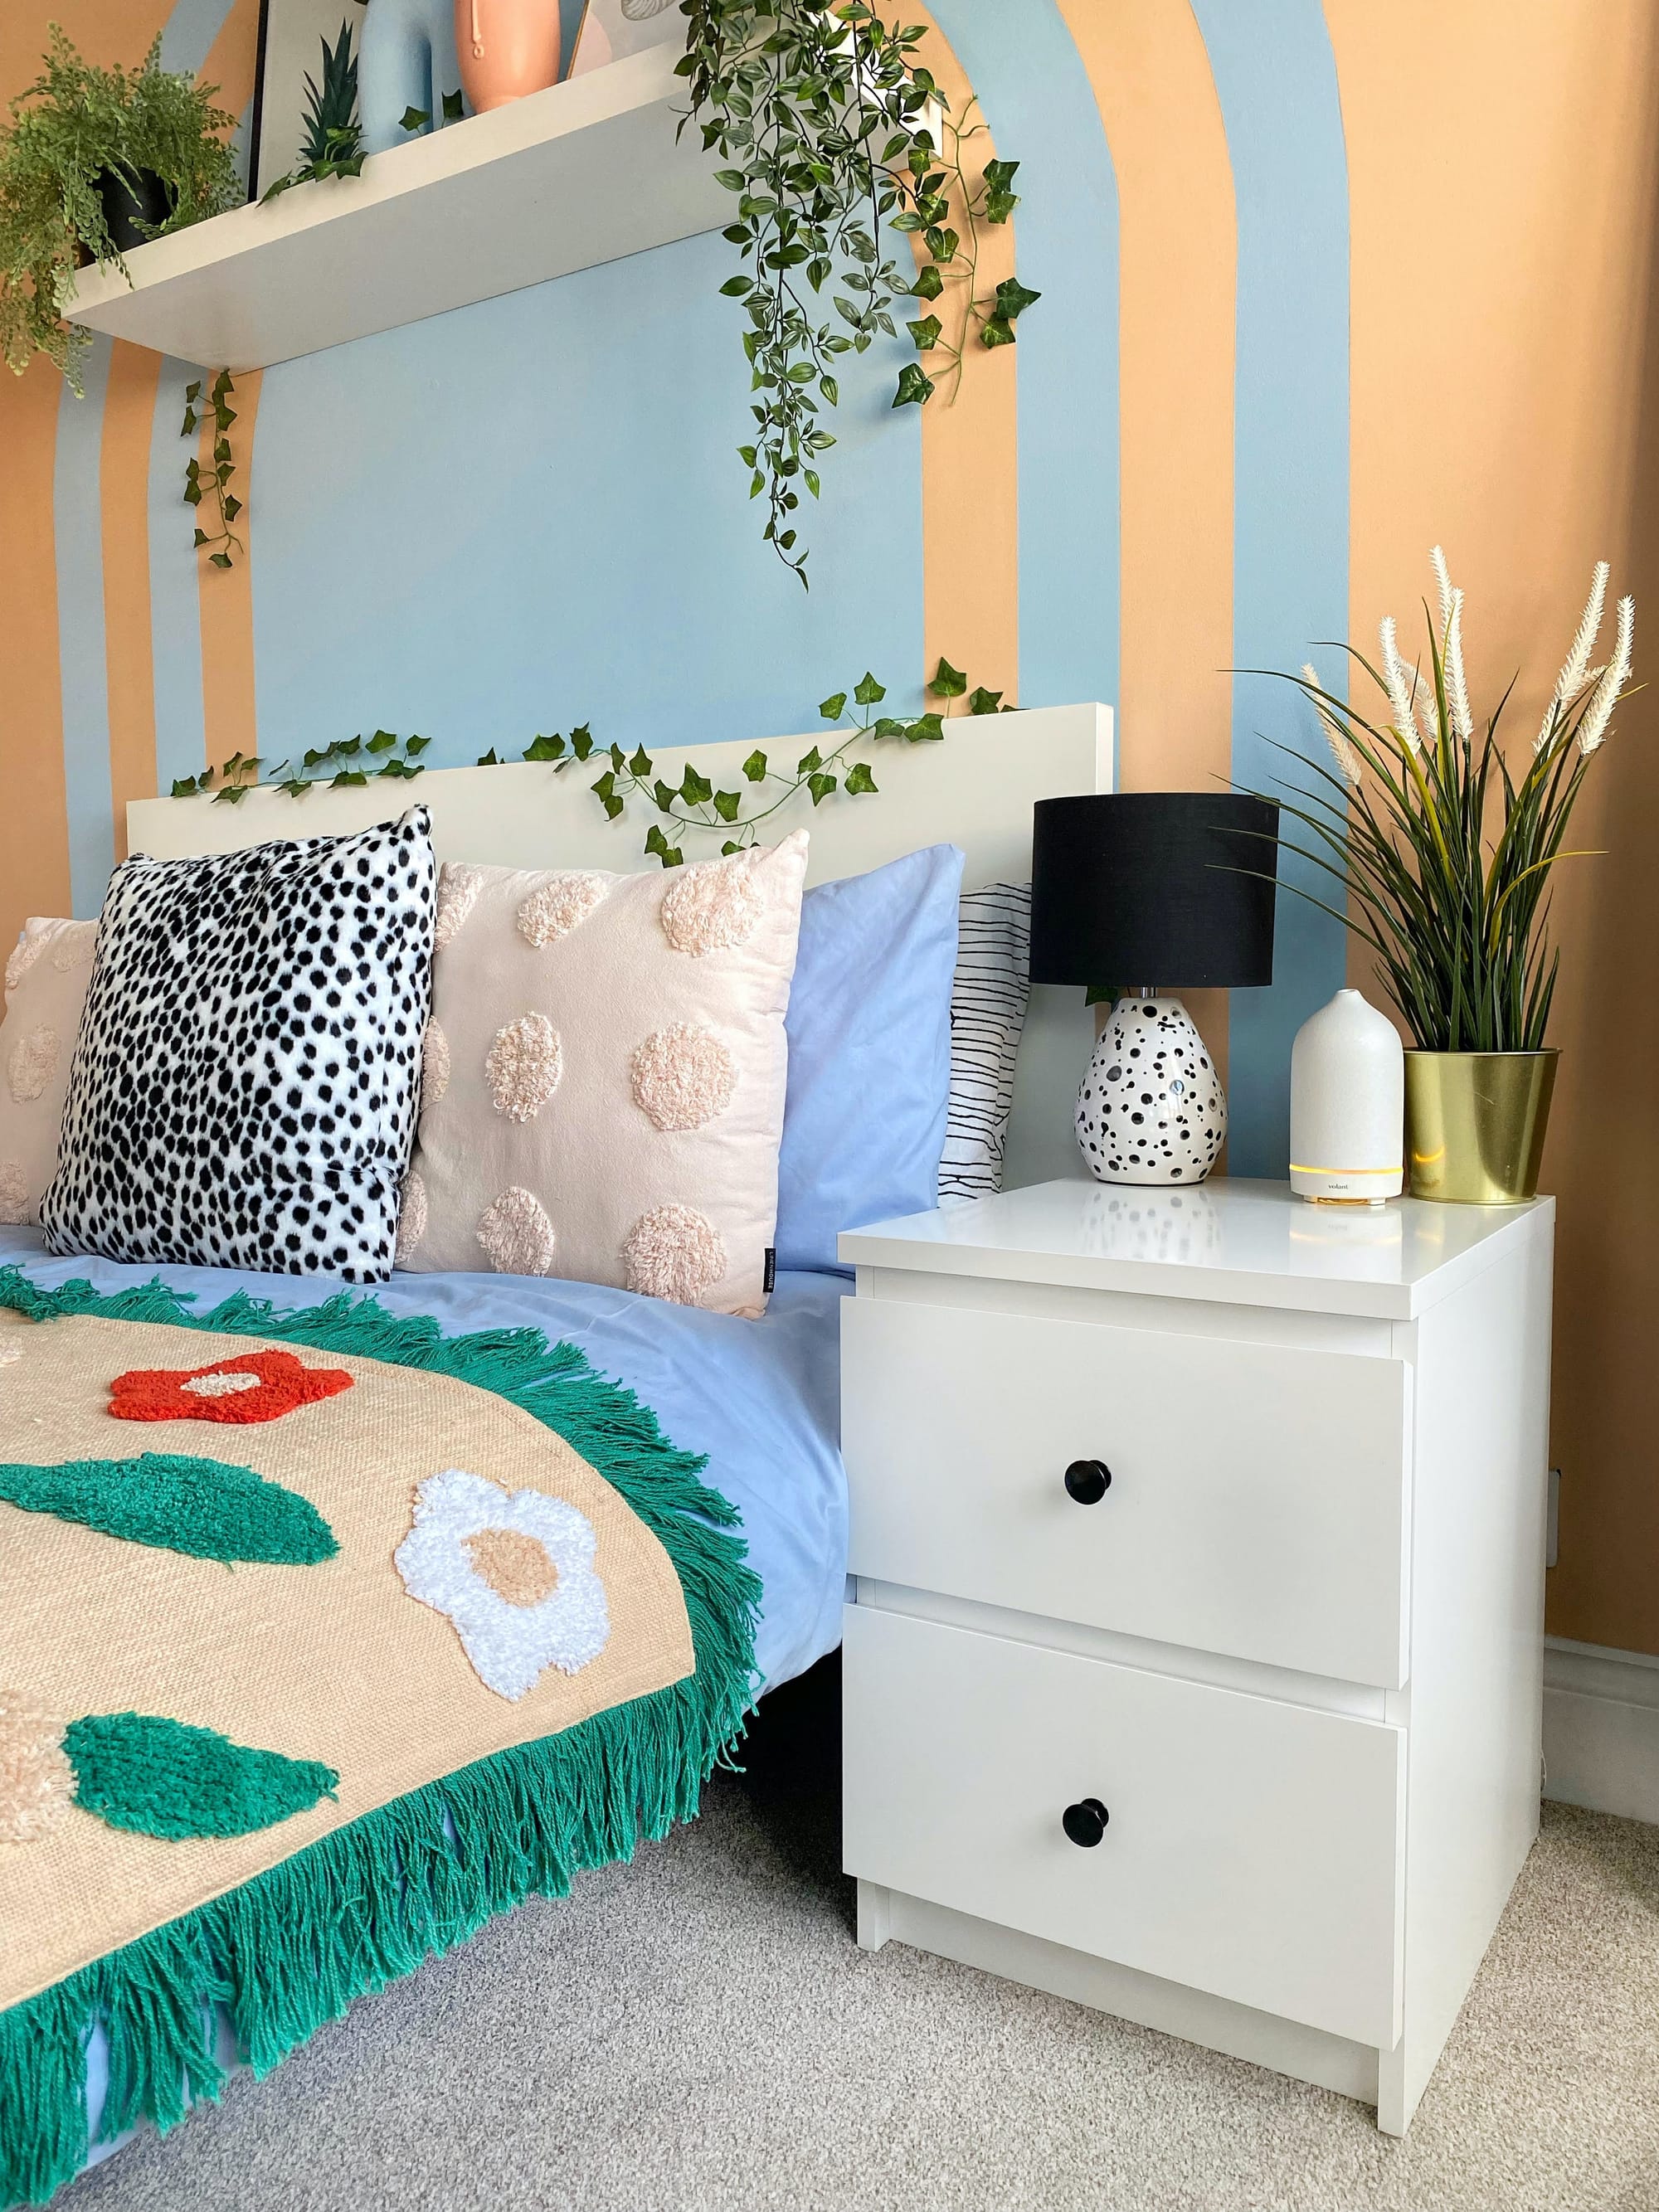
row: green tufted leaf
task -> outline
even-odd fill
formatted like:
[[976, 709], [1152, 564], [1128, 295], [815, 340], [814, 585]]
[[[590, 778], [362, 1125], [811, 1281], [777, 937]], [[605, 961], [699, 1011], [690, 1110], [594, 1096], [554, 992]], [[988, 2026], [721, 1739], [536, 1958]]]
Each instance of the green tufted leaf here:
[[216, 1730], [130, 1711], [82, 1717], [65, 1729], [63, 1746], [76, 1774], [76, 1802], [117, 1828], [169, 1838], [242, 1835], [265, 1828], [333, 1796], [339, 1777], [326, 1765], [235, 1743]]
[[26, 1510], [44, 1512], [135, 1542], [204, 1559], [290, 1565], [315, 1564], [335, 1556], [339, 1546], [324, 1517], [307, 1499], [245, 1467], [175, 1453], [145, 1453], [125, 1459], [75, 1461], [55, 1465], [0, 1464], [0, 1498]]

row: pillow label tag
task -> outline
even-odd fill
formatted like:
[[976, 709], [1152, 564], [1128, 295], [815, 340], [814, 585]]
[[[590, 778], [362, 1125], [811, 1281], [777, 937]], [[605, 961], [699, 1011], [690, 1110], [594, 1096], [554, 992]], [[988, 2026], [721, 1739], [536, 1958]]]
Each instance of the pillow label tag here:
[[769, 1294], [775, 1290], [776, 1273], [776, 1255], [775, 1247], [769, 1246], [765, 1249], [763, 1288], [764, 1293]]

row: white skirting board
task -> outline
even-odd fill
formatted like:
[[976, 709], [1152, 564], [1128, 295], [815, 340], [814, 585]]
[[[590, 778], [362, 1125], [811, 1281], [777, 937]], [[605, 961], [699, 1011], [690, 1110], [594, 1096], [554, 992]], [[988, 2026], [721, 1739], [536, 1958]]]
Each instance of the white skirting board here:
[[1549, 1638], [1545, 1647], [1543, 1735], [1546, 1798], [1659, 1824], [1659, 1657]]

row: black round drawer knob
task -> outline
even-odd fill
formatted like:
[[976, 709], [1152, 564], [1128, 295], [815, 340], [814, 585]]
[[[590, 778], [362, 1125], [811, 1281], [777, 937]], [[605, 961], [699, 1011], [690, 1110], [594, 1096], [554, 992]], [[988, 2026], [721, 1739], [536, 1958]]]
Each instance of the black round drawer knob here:
[[1066, 1468], [1064, 1477], [1065, 1488], [1073, 1500], [1081, 1504], [1094, 1504], [1103, 1498], [1112, 1481], [1109, 1468], [1103, 1462], [1097, 1460], [1077, 1460]]
[[1062, 1816], [1062, 1825], [1067, 1838], [1079, 1847], [1091, 1848], [1100, 1844], [1109, 1820], [1109, 1809], [1102, 1801], [1091, 1797], [1066, 1807]]

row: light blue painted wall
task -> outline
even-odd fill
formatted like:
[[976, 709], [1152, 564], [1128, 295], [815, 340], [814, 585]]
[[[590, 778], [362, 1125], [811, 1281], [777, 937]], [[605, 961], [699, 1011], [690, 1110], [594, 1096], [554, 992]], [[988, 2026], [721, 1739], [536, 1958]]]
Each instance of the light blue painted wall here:
[[[1219, 96], [1235, 182], [1238, 241], [1235, 452], [1234, 661], [1238, 670], [1293, 670], [1311, 659], [1333, 692], [1346, 693], [1344, 657], [1318, 645], [1348, 634], [1348, 222], [1346, 155], [1334, 63], [1319, 0], [1194, 0]], [[1343, 927], [1280, 888], [1273, 988], [1232, 994], [1230, 1036], [1231, 1164], [1233, 1174], [1282, 1176], [1288, 1159], [1289, 1053], [1297, 1027], [1345, 981], [1346, 948]], [[1280, 780], [1306, 783], [1268, 736], [1322, 758], [1316, 724], [1281, 681], [1241, 672], [1233, 684], [1232, 772], [1238, 786], [1277, 794]], [[1309, 863], [1281, 856], [1281, 882], [1299, 882], [1327, 896], [1326, 882]]]
[[263, 385], [250, 495], [260, 750], [270, 757], [377, 724], [432, 737], [432, 764], [456, 764], [586, 719], [603, 740], [690, 743], [809, 728], [817, 701], [872, 667], [911, 706], [922, 664], [920, 429], [916, 410], [890, 410], [897, 349], [875, 349], [844, 377], [822, 502], [810, 514], [810, 592], [758, 541], [763, 515], [733, 450], [750, 427], [738, 313], [717, 295], [731, 255], [717, 235], [693, 240], [268, 370]]

